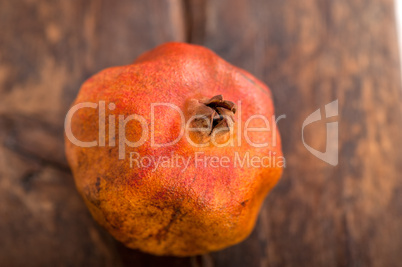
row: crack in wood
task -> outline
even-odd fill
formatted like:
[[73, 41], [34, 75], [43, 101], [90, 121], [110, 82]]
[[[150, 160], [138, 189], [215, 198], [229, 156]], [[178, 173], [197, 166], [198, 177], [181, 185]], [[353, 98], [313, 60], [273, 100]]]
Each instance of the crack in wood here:
[[182, 0], [184, 13], [184, 17], [186, 32], [186, 42], [191, 43], [197, 44], [201, 44], [204, 42], [206, 31], [207, 10], [207, 6], [208, 0]]

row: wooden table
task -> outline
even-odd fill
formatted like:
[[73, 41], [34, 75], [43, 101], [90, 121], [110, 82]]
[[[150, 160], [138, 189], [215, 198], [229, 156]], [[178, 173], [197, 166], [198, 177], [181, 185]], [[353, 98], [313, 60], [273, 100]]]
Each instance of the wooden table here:
[[[68, 1], [0, 0], [0, 266], [309, 266], [402, 266], [402, 100], [401, 79], [393, 0], [289, 0], [285, 1], [273, 0], [130, 0], [75, 0]], [[283, 178], [266, 200], [254, 231], [246, 241], [223, 251], [190, 258], [156, 257], [127, 249], [115, 241], [93, 221], [76, 190], [64, 155], [63, 126], [65, 115], [82, 82], [91, 75], [106, 67], [131, 63], [140, 53], [167, 41], [181, 41], [205, 45], [230, 62], [249, 71], [269, 85], [273, 92], [277, 115], [287, 115], [279, 123], [287, 165]], [[303, 145], [301, 137], [302, 124], [309, 114], [335, 100], [339, 102], [339, 164], [334, 167], [313, 156]], [[306, 142], [317, 150], [326, 151], [326, 121], [322, 120], [305, 128]]]

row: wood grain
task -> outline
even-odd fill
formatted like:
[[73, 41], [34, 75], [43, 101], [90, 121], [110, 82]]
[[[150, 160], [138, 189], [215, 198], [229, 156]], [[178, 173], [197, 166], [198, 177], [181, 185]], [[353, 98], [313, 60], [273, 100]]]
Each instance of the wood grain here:
[[141, 53], [160, 43], [173, 40], [184, 41], [185, 33], [181, 7], [177, 1], [163, 2], [155, 1], [66, 1], [0, 1], [0, 24], [2, 29], [0, 35], [0, 245], [0, 266], [117, 266], [123, 262], [116, 248], [116, 243], [95, 224], [76, 190], [64, 156], [63, 126], [65, 114], [76, 95], [81, 83], [91, 75], [106, 67], [130, 63]]
[[[0, 0], [0, 149], [0, 266], [298, 266], [400, 266], [402, 245], [402, 153], [398, 148], [402, 142], [402, 94], [393, 0], [327, 0], [283, 1], [243, 0], [101, 1], [62, 1]], [[94, 73], [106, 67], [127, 64], [143, 52], [161, 43], [172, 40], [193, 42], [207, 46], [232, 63], [249, 71], [268, 84], [273, 92], [277, 115], [287, 115], [279, 123], [287, 165], [283, 178], [266, 200], [255, 230], [245, 242], [222, 251], [192, 258], [155, 257], [125, 248], [116, 242], [92, 220], [76, 190], [64, 156], [63, 127], [65, 113], [83, 81]], [[304, 147], [301, 137], [302, 124], [309, 114], [335, 100], [339, 103], [339, 164], [335, 168], [316, 158]], [[326, 120], [309, 126], [305, 133], [307, 143], [320, 151], [326, 151]]]
[[[279, 122], [287, 165], [282, 181], [267, 199], [255, 232], [249, 240], [235, 248], [215, 254], [215, 263], [224, 266], [398, 266], [402, 244], [401, 190], [402, 186], [402, 156], [395, 146], [402, 143], [401, 88], [397, 43], [392, 1], [230, 1], [222, 0], [208, 2], [204, 44], [213, 49], [229, 61], [254, 73], [271, 87], [275, 100], [277, 115], [285, 114], [287, 118]], [[309, 114], [337, 98], [339, 102], [339, 166], [333, 167], [321, 161], [308, 152], [302, 143], [301, 134], [302, 124]], [[311, 126], [309, 143], [321, 151], [325, 151], [325, 121]], [[245, 258], [239, 255], [252, 255], [253, 261]]]

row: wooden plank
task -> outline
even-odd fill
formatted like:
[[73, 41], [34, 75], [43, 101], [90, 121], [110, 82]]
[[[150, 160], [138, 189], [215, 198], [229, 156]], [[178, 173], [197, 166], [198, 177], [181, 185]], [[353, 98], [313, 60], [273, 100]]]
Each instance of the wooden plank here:
[[105, 1], [97, 0], [57, 1], [1, 0], [0, 8], [0, 126], [0, 266], [118, 266], [123, 262], [111, 237], [102, 231], [92, 219], [76, 190], [64, 156], [63, 126], [65, 114], [76, 95], [81, 83], [92, 74], [106, 67], [130, 63], [141, 53], [160, 43], [174, 40], [183, 42], [185, 35], [181, 3], [177, 1]]
[[[203, 33], [204, 39], [197, 42], [209, 47], [232, 63], [248, 70], [267, 83], [273, 91], [277, 115], [285, 114], [287, 118], [279, 122], [287, 165], [282, 179], [272, 194], [267, 198], [256, 230], [246, 242], [213, 255], [215, 266], [399, 266], [402, 248], [402, 175], [402, 152], [394, 147], [402, 142], [402, 103], [399, 60], [394, 15], [394, 2], [390, 0], [374, 1], [347, 0], [333, 1], [309, 0], [305, 1], [219, 0], [207, 2], [205, 24], [193, 28]], [[335, 100], [339, 102], [339, 165], [334, 167], [321, 161], [308, 152], [302, 142], [301, 135], [302, 124], [309, 114]], [[325, 121], [311, 125], [306, 130], [306, 141], [315, 148], [325, 152], [326, 134]]]

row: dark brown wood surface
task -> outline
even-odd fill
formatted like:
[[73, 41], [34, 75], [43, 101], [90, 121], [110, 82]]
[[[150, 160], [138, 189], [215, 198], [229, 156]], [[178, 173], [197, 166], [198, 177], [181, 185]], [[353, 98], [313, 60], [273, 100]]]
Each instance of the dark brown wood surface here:
[[[291, 0], [287, 1], [263, 0], [165, 0], [130, 1], [84, 0], [66, 1], [0, 0], [0, 266], [326, 266], [402, 266], [402, 91], [393, 0]], [[64, 117], [82, 82], [92, 74], [109, 66], [128, 64], [141, 53], [164, 42], [175, 40], [205, 45], [230, 62], [249, 71], [268, 84], [273, 92], [277, 115], [287, 115], [279, 123], [287, 165], [282, 180], [266, 200], [254, 232], [242, 243], [222, 251], [191, 258], [156, 257], [127, 249], [115, 241], [93, 221], [76, 190], [64, 154], [63, 127]], [[301, 137], [302, 123], [313, 111], [339, 99], [339, 165], [334, 167], [316, 158], [304, 147]], [[324, 152], [326, 137], [325, 120], [306, 129], [306, 141], [315, 148]]]

